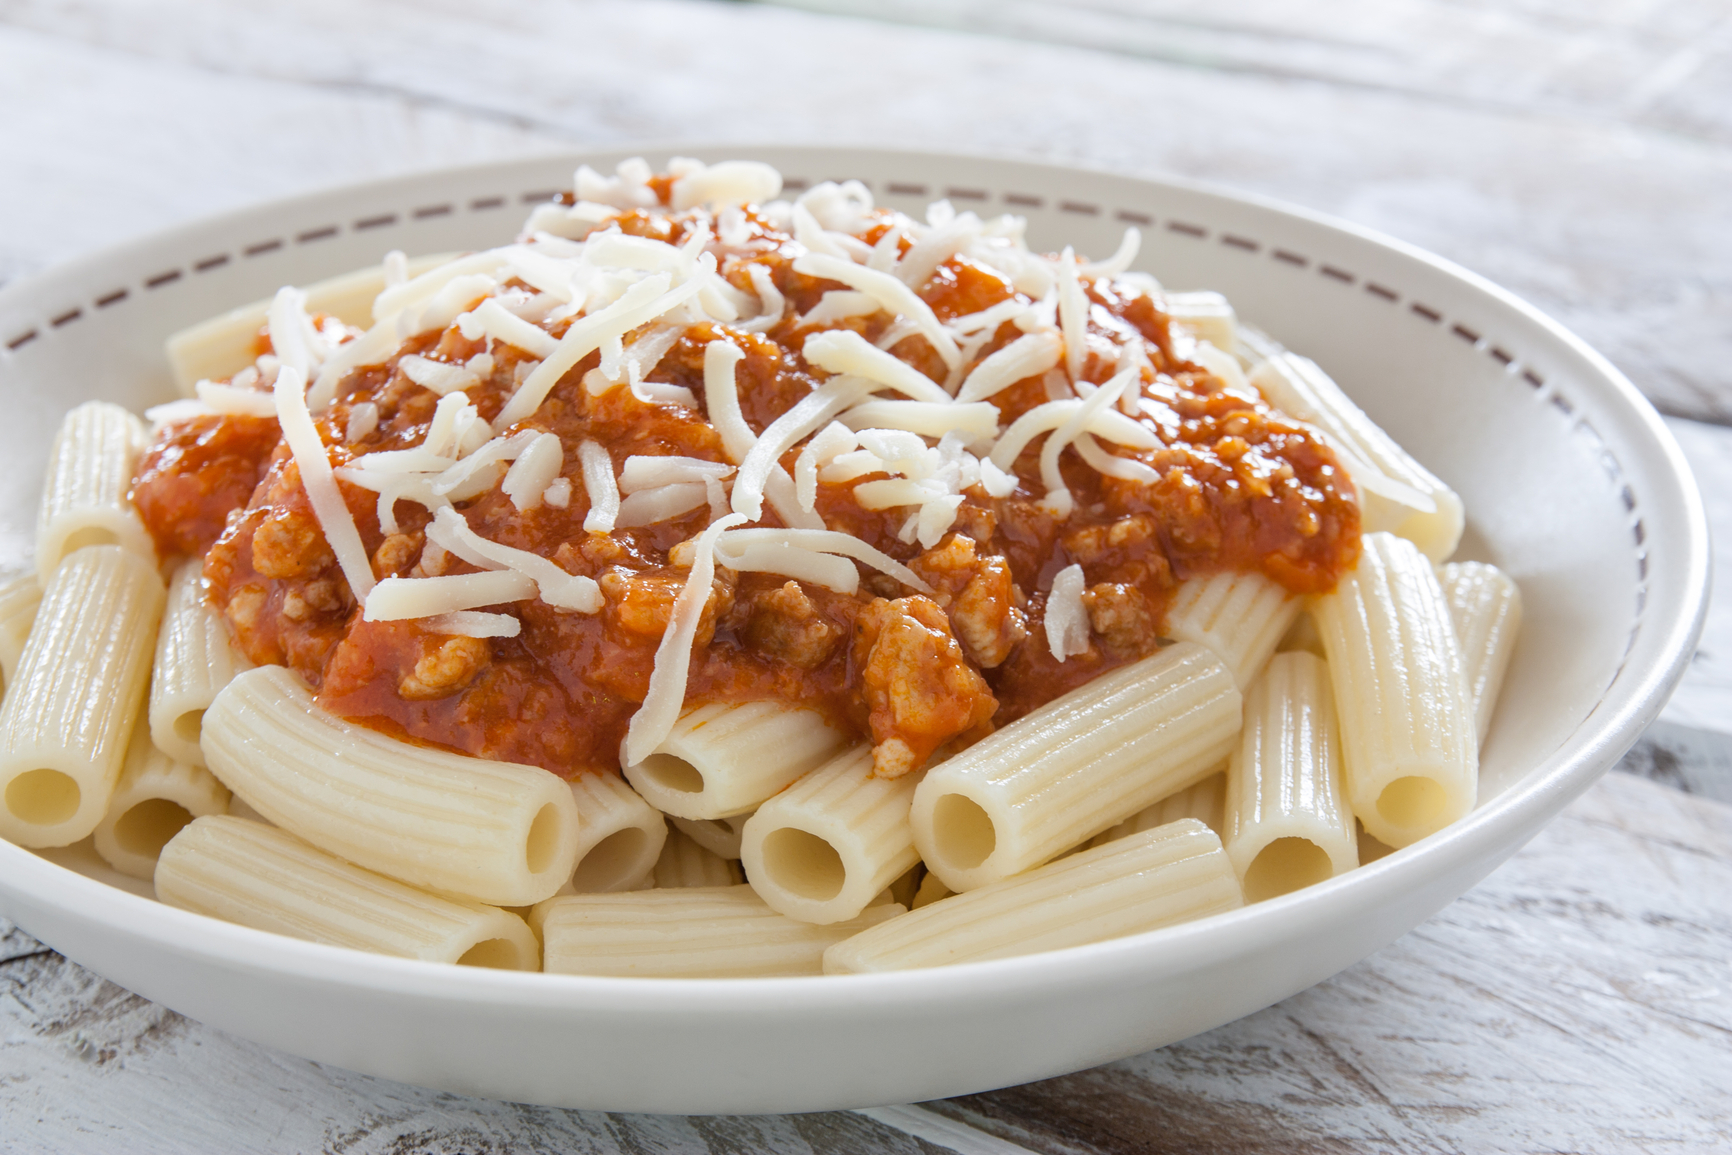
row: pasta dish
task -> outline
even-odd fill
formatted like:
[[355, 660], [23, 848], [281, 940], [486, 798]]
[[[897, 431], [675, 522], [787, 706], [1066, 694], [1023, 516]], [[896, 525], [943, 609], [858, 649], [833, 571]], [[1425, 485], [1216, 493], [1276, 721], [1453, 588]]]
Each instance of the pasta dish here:
[[29, 847], [86, 839], [117, 869], [153, 880], [162, 901], [280, 933], [437, 961], [598, 974], [724, 976], [889, 970], [1075, 945], [1195, 918], [1321, 881], [1441, 828], [1474, 805], [1478, 751], [1519, 624], [1519, 592], [1493, 566], [1448, 563], [1464, 524], [1457, 497], [1371, 422], [1318, 366], [1243, 329], [1218, 293], [1172, 291], [1138, 270], [1136, 230], [1105, 260], [1031, 251], [1020, 220], [930, 206], [923, 221], [878, 207], [859, 183], [825, 183], [789, 200], [768, 165], [674, 160], [664, 174], [634, 160], [609, 177], [580, 167], [571, 191], [535, 210], [512, 245], [369, 269], [212, 320], [169, 342], [188, 395], [144, 415], [93, 401], [70, 413], [54, 448], [39, 524], [37, 570], [0, 589], [2, 835]]

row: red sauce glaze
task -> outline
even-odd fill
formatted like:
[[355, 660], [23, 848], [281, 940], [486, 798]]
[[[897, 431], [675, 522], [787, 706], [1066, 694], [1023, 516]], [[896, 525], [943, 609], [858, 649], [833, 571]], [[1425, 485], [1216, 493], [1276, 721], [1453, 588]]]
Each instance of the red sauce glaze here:
[[197, 556], [208, 550], [222, 532], [228, 513], [245, 505], [262, 477], [264, 464], [281, 437], [277, 422], [271, 418], [240, 417], [202, 417], [168, 426], [140, 458], [131, 497], [153, 534], [159, 554]]
[[[718, 572], [693, 652], [686, 703], [772, 698], [806, 704], [876, 743], [880, 773], [908, 771], [946, 743], [966, 743], [1107, 670], [1158, 649], [1162, 619], [1177, 583], [1192, 575], [1257, 569], [1296, 593], [1326, 591], [1357, 558], [1358, 504], [1344, 472], [1324, 444], [1250, 392], [1234, 391], [1188, 361], [1157, 300], [1121, 283], [1090, 283], [1086, 380], [1102, 383], [1119, 369], [1122, 346], [1135, 342], [1148, 362], [1135, 418], [1163, 443], [1147, 453], [1109, 446], [1160, 475], [1152, 484], [1103, 477], [1067, 449], [1060, 464], [1075, 507], [1062, 521], [1042, 506], [1038, 437], [1017, 461], [1018, 490], [1002, 500], [970, 489], [949, 534], [930, 551], [897, 538], [908, 510], [863, 510], [852, 489], [883, 474], [819, 486], [817, 508], [827, 522], [912, 565], [934, 590], [925, 596], [869, 569], [852, 596], [770, 574]], [[624, 387], [591, 397], [581, 381], [600, 361], [594, 354], [564, 376], [532, 418], [499, 434], [530, 428], [559, 435], [574, 493], [568, 507], [518, 511], [497, 487], [457, 507], [475, 532], [598, 580], [607, 604], [597, 615], [561, 612], [537, 600], [489, 608], [521, 619], [519, 637], [484, 640], [433, 634], [416, 622], [365, 622], [313, 517], [294, 465], [269, 422], [212, 417], [162, 430], [134, 485], [140, 509], [166, 552], [198, 553], [221, 531], [204, 564], [212, 595], [251, 661], [291, 665], [314, 686], [325, 709], [402, 737], [571, 774], [614, 769], [627, 724], [645, 695], [657, 648], [687, 572], [669, 553], [709, 524], [707, 506], [652, 526], [590, 534], [576, 446], [588, 439], [607, 447], [617, 473], [628, 456], [673, 454], [725, 462], [721, 439], [703, 411], [642, 402]], [[730, 283], [752, 294], [749, 264], [763, 265], [790, 306], [781, 323], [762, 335], [704, 323], [687, 329], [649, 379], [687, 387], [702, 402], [704, 347], [715, 338], [731, 340], [746, 354], [736, 374], [743, 417], [760, 432], [826, 377], [803, 361], [798, 317], [838, 285], [794, 272], [799, 246], [754, 215], [751, 242], [721, 266]], [[397, 363], [407, 352], [457, 364], [490, 350], [495, 363], [468, 398], [492, 422], [515, 387], [519, 351], [464, 339], [455, 328], [414, 338], [387, 363], [353, 373], [319, 424], [335, 466], [366, 453], [419, 445], [438, 397], [409, 380]], [[409, 500], [396, 504], [397, 533], [382, 531], [375, 493], [344, 484], [344, 494], [379, 577], [470, 573], [473, 567], [424, 543], [428, 512]], [[1047, 649], [1042, 618], [1052, 575], [1074, 562], [1084, 566], [1093, 631], [1088, 652], [1059, 663]], [[998, 272], [960, 256], [946, 260], [920, 292], [942, 321], [974, 313], [1017, 294]], [[622, 231], [679, 244], [698, 215], [637, 212], [618, 218]], [[1002, 428], [1050, 397], [1036, 377], [998, 394]], [[942, 383], [946, 366], [924, 337], [908, 337], [891, 351]], [[376, 405], [378, 428], [351, 444], [343, 437], [355, 405]], [[842, 322], [875, 342], [892, 322], [883, 312]], [[973, 353], [979, 359], [1023, 335], [1007, 322]], [[761, 525], [781, 524], [768, 504]]]

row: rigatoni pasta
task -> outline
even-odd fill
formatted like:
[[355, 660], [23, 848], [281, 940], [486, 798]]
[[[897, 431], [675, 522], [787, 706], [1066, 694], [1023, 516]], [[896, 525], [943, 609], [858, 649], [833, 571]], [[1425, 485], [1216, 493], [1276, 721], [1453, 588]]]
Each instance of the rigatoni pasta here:
[[191, 560], [178, 568], [171, 580], [153, 662], [148, 711], [150, 737], [158, 748], [184, 764], [201, 767], [206, 763], [200, 744], [203, 716], [219, 691], [249, 663], [234, 651], [226, 625], [212, 612], [204, 596], [201, 564]]
[[33, 572], [20, 574], [0, 584], [0, 677], [7, 686], [14, 680], [17, 667], [33, 625], [42, 594], [41, 583]]
[[684, 714], [654, 752], [642, 762], [622, 768], [637, 791], [665, 813], [688, 819], [721, 819], [751, 810], [846, 745], [846, 736], [827, 724], [815, 711], [791, 708], [775, 701], [708, 705]]
[[749, 812], [720, 819], [690, 819], [670, 817], [671, 824], [703, 847], [724, 858], [738, 860], [741, 855], [741, 843], [744, 826], [751, 816]]
[[1198, 643], [1216, 654], [1228, 667], [1241, 691], [1247, 688], [1269, 658], [1302, 609], [1302, 600], [1260, 573], [1227, 573], [1190, 578], [1179, 585], [1169, 610], [1166, 633], [1175, 640]]
[[134, 725], [140, 721], [153, 643], [166, 594], [151, 564], [116, 545], [95, 545], [75, 551], [51, 574], [33, 629], [0, 711], [0, 834], [20, 845], [32, 847], [65, 846], [88, 836], [100, 822], [123, 765]]
[[724, 887], [741, 884], [744, 880], [738, 861], [724, 858], [704, 848], [678, 830], [669, 831], [668, 838], [652, 872], [654, 887], [661, 889]]
[[119, 780], [109, 799], [107, 811], [92, 835], [96, 852], [117, 871], [137, 878], [152, 879], [161, 849], [187, 824], [196, 818], [227, 813], [231, 794], [206, 768], [180, 763], [155, 746], [145, 726], [136, 726]]
[[819, 767], [761, 806], [744, 827], [741, 859], [754, 890], [775, 910], [810, 923], [827, 924], [853, 919], [887, 886], [920, 862], [909, 815], [919, 774], [888, 779], [874, 775], [872, 747], [862, 744]]
[[549, 896], [570, 878], [575, 864], [580, 820], [569, 786], [544, 770], [411, 747], [315, 708], [310, 694], [291, 671], [267, 665], [236, 676], [219, 694], [204, 719], [203, 744], [209, 767], [226, 786], [274, 824], [356, 864], [421, 887], [502, 905], [528, 905]]
[[1506, 574], [1486, 563], [1466, 562], [1443, 565], [1438, 575], [1456, 633], [1462, 657], [1464, 676], [1474, 711], [1478, 741], [1483, 745], [1515, 645], [1523, 614], [1520, 590]]
[[555, 973], [652, 978], [729, 978], [813, 975], [821, 973], [826, 948], [904, 912], [896, 903], [870, 907], [854, 920], [818, 927], [773, 912], [749, 886], [644, 891], [622, 894], [556, 897], [538, 906], [536, 913], [544, 946], [544, 970]]
[[1097, 845], [1187, 818], [1193, 818], [1202, 822], [1219, 836], [1224, 837], [1225, 825], [1226, 768], [1224, 763], [1220, 768], [1192, 786], [1169, 795], [1094, 838], [1090, 845]]
[[155, 549], [149, 533], [128, 495], [134, 468], [145, 439], [144, 427], [137, 417], [122, 407], [108, 402], [92, 401], [78, 406], [67, 414], [51, 448], [38, 515], [36, 556], [38, 577], [45, 585], [63, 558], [83, 547], [101, 544], [116, 545], [141, 558], [155, 562]]
[[1365, 536], [1360, 562], [1333, 592], [1319, 599], [1314, 610], [1324, 643], [1339, 717], [1348, 795], [1354, 813], [1375, 838], [1398, 849], [1438, 830], [1471, 811], [1477, 796], [1477, 732], [1449, 608], [1430, 563], [1411, 542], [1383, 532]]
[[164, 903], [247, 926], [312, 941], [416, 959], [511, 970], [538, 970], [538, 948], [534, 935], [521, 918], [496, 908], [427, 893], [329, 855], [286, 832], [240, 818], [216, 816], [196, 819], [165, 846], [155, 869], [156, 894]]
[[660, 859], [669, 833], [664, 816], [640, 797], [617, 775], [585, 774], [570, 781], [570, 788], [579, 818], [574, 867], [568, 883], [578, 894], [633, 890], [643, 887]]
[[1242, 902], [1238, 880], [1217, 836], [1199, 821], [1187, 819], [1109, 843], [926, 906], [861, 933], [828, 949], [823, 956], [825, 974], [866, 973], [979, 961], [1103, 941], [1237, 908]]
[[1003, 729], [929, 771], [916, 790], [911, 815], [915, 843], [927, 866], [955, 891], [967, 891], [1030, 869], [1162, 798], [1205, 777], [1227, 753], [1238, 730], [1241, 699], [1230, 672], [1214, 654], [1192, 643], [1178, 643], [1147, 659], [1104, 676], [1041, 709], [1022, 726]]
[[1355, 822], [1345, 795], [1338, 728], [1326, 664], [1307, 652], [1276, 654], [1246, 695], [1243, 731], [1226, 773], [1224, 845], [1242, 882], [1246, 901], [1254, 902], [1284, 894], [1357, 867]]

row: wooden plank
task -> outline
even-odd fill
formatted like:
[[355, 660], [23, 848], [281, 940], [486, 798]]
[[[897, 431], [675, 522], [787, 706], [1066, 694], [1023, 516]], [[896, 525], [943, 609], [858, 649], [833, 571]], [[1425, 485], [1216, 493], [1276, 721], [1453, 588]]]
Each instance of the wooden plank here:
[[[1592, 339], [1669, 412], [1732, 422], [1732, 331], [1722, 321], [1732, 290], [1732, 230], [1725, 229], [1722, 190], [1732, 186], [1732, 149], [1707, 137], [1587, 115], [1562, 116], [1530, 100], [1533, 70], [1559, 67], [1557, 48], [1513, 58], [1484, 81], [1521, 99], [1446, 102], [1382, 88], [1108, 55], [1054, 44], [966, 36], [767, 8], [672, 0], [597, 0], [579, 7], [546, 0], [427, 6], [404, 0], [318, 1], [261, 10], [170, 0], [144, 7], [100, 0], [70, 8], [44, 0], [18, 0], [0, 18], [0, 153], [21, 177], [0, 191], [0, 270], [17, 272], [166, 221], [316, 183], [564, 143], [755, 138], [867, 142], [1003, 153], [1150, 174], [1179, 173], [1285, 198], [1381, 229], [1455, 259], [1528, 297]], [[1616, 44], [1662, 35], [1707, 52], [1704, 19], [1674, 4], [1598, 7]], [[1381, 36], [1422, 60], [1433, 36], [1392, 19], [1375, 24]], [[1514, 21], [1439, 2], [1440, 15], [1464, 24]], [[1270, 50], [1297, 54], [1309, 40], [1282, 32]], [[606, 52], [547, 52], [546, 44], [606, 45]], [[1306, 8], [1304, 20], [1326, 26], [1331, 9]], [[743, 67], [773, 46], [774, 67]], [[1703, 78], [1722, 74], [1710, 60], [1695, 67]], [[1725, 108], [1704, 94], [1689, 107]], [[119, 171], [132, 195], [111, 193]], [[1569, 12], [1547, 6], [1554, 26]]]
[[1255, 0], [1217, 0], [1203, 9], [1182, 0], [1099, 0], [1084, 5], [1047, 0], [760, 0], [797, 8], [1068, 45], [1206, 68], [1391, 90], [1440, 101], [1615, 120], [1732, 144], [1732, 36], [1723, 9], [1689, 0], [1644, 4], [1528, 5], [1479, 10], [1446, 0], [1337, 0], [1326, 8]]
[[1071, 1076], [932, 1106], [1037, 1151], [1073, 1153], [1455, 1151], [1472, 1152], [1710, 1150], [1732, 1145], [1732, 851], [1732, 808], [1612, 773], [1487, 881], [1394, 945], [1324, 984], [1230, 1026], [1156, 1052]]

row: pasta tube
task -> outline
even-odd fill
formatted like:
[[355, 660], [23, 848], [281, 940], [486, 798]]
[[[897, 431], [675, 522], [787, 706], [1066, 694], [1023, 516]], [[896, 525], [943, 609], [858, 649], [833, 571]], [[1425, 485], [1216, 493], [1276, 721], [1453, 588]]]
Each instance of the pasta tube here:
[[1242, 902], [1238, 880], [1217, 836], [1199, 821], [1187, 819], [1072, 855], [1023, 874], [940, 901], [861, 933], [825, 951], [823, 963], [826, 974], [880, 972], [986, 960], [1081, 945], [1151, 930], [1239, 907]]
[[490, 906], [429, 894], [326, 854], [288, 833], [240, 818], [214, 816], [197, 818], [164, 847], [155, 870], [156, 894], [163, 903], [234, 923], [310, 941], [426, 961], [528, 971], [537, 970], [538, 952], [535, 936], [521, 918]]
[[1263, 361], [1249, 378], [1270, 402], [1292, 416], [1317, 426], [1329, 437], [1360, 491], [1363, 528], [1368, 531], [1389, 531], [1413, 541], [1432, 561], [1441, 561], [1454, 552], [1464, 527], [1464, 508], [1458, 496], [1379, 428], [1314, 361], [1286, 352]]
[[107, 402], [91, 401], [74, 408], [65, 416], [51, 449], [38, 516], [36, 556], [38, 578], [45, 586], [54, 570], [65, 557], [84, 546], [114, 544], [156, 565], [154, 542], [128, 497], [135, 464], [147, 437], [141, 421], [126, 409]]
[[1167, 615], [1166, 634], [1176, 640], [1194, 642], [1214, 652], [1234, 675], [1236, 685], [1243, 691], [1257, 675], [1301, 611], [1302, 600], [1259, 572], [1227, 572], [1187, 579], [1179, 585]]
[[1193, 643], [1177, 643], [1144, 660], [1115, 670], [1061, 697], [931, 769], [916, 789], [911, 814], [915, 844], [928, 867], [954, 891], [964, 892], [1027, 870], [1082, 842], [1163, 797], [1196, 783], [1229, 753], [1240, 722], [1241, 697], [1230, 671], [1213, 653]]
[[1223, 765], [1207, 777], [1190, 787], [1176, 792], [1135, 814], [1092, 840], [1092, 844], [1098, 845], [1186, 818], [1196, 818], [1220, 836], [1225, 829], [1225, 766]]
[[152, 563], [115, 545], [97, 545], [74, 552], [48, 581], [32, 632], [0, 712], [0, 835], [24, 847], [64, 846], [90, 835], [105, 814], [145, 697], [153, 640], [164, 602], [164, 590]]
[[912, 901], [909, 905], [911, 910], [916, 910], [949, 897], [954, 894], [936, 874], [928, 872], [922, 879]]
[[1317, 628], [1314, 617], [1308, 610], [1297, 616], [1277, 647], [1277, 652], [1303, 651], [1311, 653], [1318, 657], [1324, 657], [1324, 650], [1322, 640]]
[[205, 601], [201, 561], [194, 558], [179, 567], [170, 582], [167, 602], [157, 640], [148, 707], [149, 730], [156, 746], [177, 761], [202, 768], [206, 762], [199, 742], [203, 716], [220, 689], [250, 664], [235, 651], [224, 623]]
[[628, 780], [647, 801], [668, 815], [690, 819], [719, 819], [750, 810], [838, 752], [847, 741], [846, 736], [829, 726], [818, 712], [772, 700], [734, 704], [710, 704], [682, 715], [669, 735], [648, 758], [623, 770]]
[[[270, 299], [243, 306], [170, 335], [164, 347], [175, 381], [183, 395], [191, 396], [197, 380], [226, 378], [254, 363], [258, 336], [267, 323]], [[348, 324], [365, 329], [372, 326], [374, 301], [386, 287], [383, 266], [374, 265], [305, 286], [306, 310], [310, 316], [333, 316]], [[453, 254], [440, 254], [408, 261], [407, 271], [410, 278], [450, 260]]]
[[789, 917], [821, 925], [855, 918], [885, 888], [919, 862], [908, 814], [920, 775], [910, 774], [890, 780], [873, 776], [872, 746], [862, 743], [815, 770], [761, 806], [744, 827], [742, 859], [752, 886], [770, 907]]
[[544, 944], [544, 968], [547, 972], [656, 978], [753, 977], [821, 974], [824, 950], [836, 942], [904, 912], [899, 904], [872, 906], [855, 919], [822, 927], [789, 919], [771, 910], [748, 886], [741, 886], [642, 891], [627, 894], [564, 896], [548, 900], [536, 909]]
[[575, 868], [569, 882], [577, 894], [633, 890], [645, 886], [664, 849], [669, 833], [663, 816], [636, 794], [624, 780], [612, 773], [581, 774], [569, 784], [579, 817]]
[[33, 625], [41, 600], [42, 586], [34, 572], [20, 575], [0, 585], [0, 674], [8, 687], [14, 680], [18, 665]]
[[412, 746], [342, 720], [319, 708], [297, 674], [274, 665], [240, 673], [216, 698], [204, 719], [203, 743], [209, 767], [232, 791], [274, 824], [345, 860], [416, 886], [500, 905], [527, 905], [549, 896], [573, 875], [581, 820], [568, 784], [545, 770]]
[[1515, 582], [1495, 567], [1485, 563], [1467, 562], [1446, 564], [1439, 569], [1440, 584], [1448, 605], [1460, 648], [1468, 692], [1472, 700], [1479, 744], [1484, 742], [1520, 628], [1522, 613], [1521, 593]]
[[1246, 695], [1243, 732], [1226, 774], [1225, 848], [1242, 883], [1246, 901], [1254, 902], [1284, 894], [1352, 869], [1358, 865], [1354, 819], [1344, 795], [1338, 730], [1326, 663], [1309, 653], [1277, 654]]
[[1198, 340], [1207, 341], [1221, 351], [1230, 354], [1236, 353], [1238, 344], [1236, 316], [1233, 307], [1224, 295], [1210, 291], [1166, 292], [1163, 303], [1164, 309], [1171, 321], [1180, 325]]
[[661, 889], [724, 887], [740, 884], [744, 881], [738, 862], [717, 855], [701, 846], [678, 830], [670, 831], [653, 871], [654, 885]]
[[738, 859], [741, 855], [741, 839], [744, 826], [751, 814], [747, 813], [720, 819], [700, 820], [677, 818], [670, 819], [673, 825], [700, 845], [723, 858]]
[[206, 769], [177, 762], [155, 746], [143, 725], [135, 728], [125, 764], [104, 817], [94, 831], [93, 842], [98, 855], [123, 874], [148, 880], [153, 877], [158, 856], [164, 845], [194, 818], [227, 813], [231, 793]]
[[1413, 543], [1386, 533], [1365, 534], [1360, 561], [1331, 594], [1318, 598], [1314, 611], [1326, 650], [1340, 727], [1348, 797], [1355, 815], [1375, 838], [1393, 847], [1404, 847], [1469, 813], [1476, 801], [1478, 765], [1474, 715], [1462, 674], [1462, 662], [1448, 607], [1433, 569]]

